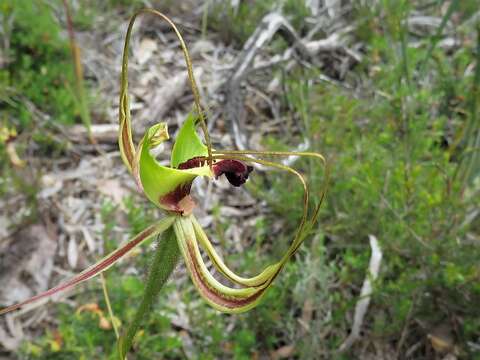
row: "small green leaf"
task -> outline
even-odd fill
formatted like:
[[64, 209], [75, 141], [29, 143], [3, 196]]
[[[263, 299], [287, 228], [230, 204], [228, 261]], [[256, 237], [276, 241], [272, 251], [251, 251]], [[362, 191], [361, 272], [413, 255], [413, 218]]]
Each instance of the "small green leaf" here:
[[206, 157], [208, 154], [208, 150], [199, 137], [195, 129], [196, 117], [191, 113], [190, 113], [179, 131], [172, 151], [171, 160], [171, 166], [175, 168], [180, 164], [195, 157]]

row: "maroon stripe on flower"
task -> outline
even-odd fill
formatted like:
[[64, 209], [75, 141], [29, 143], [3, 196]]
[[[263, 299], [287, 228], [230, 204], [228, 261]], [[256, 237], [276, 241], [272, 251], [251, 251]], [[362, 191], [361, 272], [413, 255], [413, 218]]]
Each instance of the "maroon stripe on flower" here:
[[159, 198], [159, 202], [164, 206], [170, 210], [181, 214], [188, 213], [192, 210], [194, 205], [193, 201], [189, 195], [190, 194], [192, 182], [179, 185], [176, 189], [165, 195]]
[[133, 167], [134, 157], [134, 155], [130, 146], [130, 138], [128, 132], [128, 128], [125, 123], [122, 128], [122, 143], [124, 152], [130, 167]]
[[206, 162], [207, 159], [204, 157], [194, 157], [178, 165], [178, 169], [182, 170], [194, 168], [204, 166]]
[[74, 287], [80, 283], [89, 279], [98, 274], [124, 256], [137, 245], [151, 235], [156, 231], [156, 226], [151, 226], [143, 231], [127, 244], [115, 251], [103, 260], [88, 270], [76, 276], [64, 283], [50, 289], [27, 300], [5, 308], [0, 309], [0, 315], [16, 310], [26, 305]]
[[209, 286], [201, 274], [200, 265], [195, 256], [195, 251], [192, 243], [188, 240], [187, 245], [189, 256], [189, 258], [185, 260], [191, 262], [192, 270], [190, 273], [194, 282], [200, 287], [201, 294], [214, 303], [229, 309], [239, 308], [247, 305], [257, 300], [265, 291], [267, 287], [259, 289], [251, 295], [246, 297], [240, 297], [228, 296]]

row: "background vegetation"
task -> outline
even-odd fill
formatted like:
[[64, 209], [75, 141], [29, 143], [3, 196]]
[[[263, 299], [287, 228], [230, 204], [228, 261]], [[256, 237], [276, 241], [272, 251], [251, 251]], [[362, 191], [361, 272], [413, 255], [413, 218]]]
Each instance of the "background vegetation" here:
[[[299, 67], [282, 75], [281, 110], [301, 126], [295, 136], [273, 136], [262, 140], [263, 147], [290, 149], [296, 142], [309, 139], [310, 149], [325, 154], [331, 163], [331, 183], [315, 236], [308, 240], [275, 283], [263, 305], [243, 315], [223, 316], [205, 305], [197, 306], [199, 298], [189, 282], [172, 281], [144, 325], [131, 358], [143, 359], [164, 358], [233, 359], [280, 358], [433, 358], [447, 355], [467, 359], [480, 359], [480, 219], [479, 214], [480, 176], [480, 113], [480, 11], [477, 1], [432, 1], [383, 0], [372, 2], [352, 2], [347, 15], [356, 28], [352, 35], [361, 43], [362, 60], [345, 74], [332, 74], [327, 63], [322, 66]], [[75, 81], [65, 24], [58, 20], [63, 5], [59, 2], [5, 0], [0, 4], [3, 43], [0, 61], [0, 123], [4, 129], [15, 129], [19, 136], [15, 146], [20, 158], [65, 156], [70, 145], [54, 135], [58, 125], [82, 123], [74, 91]], [[52, 307], [57, 318], [32, 331], [15, 356], [27, 359], [83, 359], [108, 358], [115, 344], [115, 333], [96, 325], [102, 317], [95, 311], [73, 311], [69, 304]], [[251, 248], [230, 258], [238, 270], [252, 270], [280, 253], [280, 244], [286, 244], [301, 214], [300, 208], [284, 207], [302, 195], [289, 178], [258, 176], [248, 185], [249, 192], [268, 205], [268, 211], [259, 215], [253, 225]], [[240, 49], [266, 13], [278, 5], [300, 34], [306, 30], [303, 20], [310, 15], [307, 7], [290, 0], [242, 1], [235, 11], [228, 2], [208, 1], [200, 7], [195, 36], [207, 35]], [[377, 236], [385, 255], [359, 341], [345, 354], [335, 352], [351, 330], [354, 309], [370, 258], [369, 235]], [[132, 318], [143, 291], [142, 276], [125, 270], [132, 265], [128, 262], [108, 272], [107, 281], [115, 316], [126, 323]], [[123, 214], [133, 235], [143, 228], [156, 212], [132, 196], [121, 206], [105, 200], [100, 207], [106, 251], [117, 246], [115, 227], [119, 212]], [[27, 215], [20, 223], [38, 220], [37, 184], [26, 181], [12, 163], [5, 140], [0, 146], [0, 191], [5, 198], [19, 192], [29, 194]], [[96, 17], [108, 12], [124, 20], [144, 3], [108, 0], [99, 5], [87, 0], [74, 8], [75, 29], [86, 32], [95, 27]], [[414, 34], [408, 26], [408, 18], [418, 13], [437, 17], [443, 21], [426, 35]], [[93, 281], [75, 299], [78, 304], [94, 303], [107, 314], [101, 287]], [[302, 170], [320, 187], [322, 178], [317, 164], [298, 160], [295, 165]], [[458, 46], [447, 51], [438, 44], [449, 26], [453, 26]], [[232, 220], [220, 215], [220, 202], [213, 219], [218, 237]], [[190, 323], [184, 327], [171, 321], [179, 305]], [[150, 257], [145, 250], [134, 259], [139, 269], [146, 267]], [[279, 237], [269, 238], [270, 227], [282, 219]], [[163, 9], [181, 17], [183, 12], [164, 2]], [[41, 122], [32, 118], [36, 110], [49, 115]], [[268, 51], [284, 50], [285, 44], [273, 42]], [[87, 81], [88, 96], [98, 93], [94, 84]], [[326, 73], [332, 81], [318, 81]], [[92, 114], [103, 112], [93, 105]], [[271, 72], [282, 72], [280, 65]]]

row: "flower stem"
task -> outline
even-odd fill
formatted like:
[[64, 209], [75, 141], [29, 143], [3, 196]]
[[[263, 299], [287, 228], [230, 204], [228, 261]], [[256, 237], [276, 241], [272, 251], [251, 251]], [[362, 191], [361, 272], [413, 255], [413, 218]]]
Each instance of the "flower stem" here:
[[151, 265], [142, 301], [137, 311], [133, 320], [125, 332], [123, 333], [118, 342], [118, 348], [119, 358], [123, 360], [131, 347], [136, 333], [144, 317], [149, 310], [156, 299], [160, 291], [174, 269], [180, 254], [173, 227], [170, 227], [159, 239], [153, 261]]

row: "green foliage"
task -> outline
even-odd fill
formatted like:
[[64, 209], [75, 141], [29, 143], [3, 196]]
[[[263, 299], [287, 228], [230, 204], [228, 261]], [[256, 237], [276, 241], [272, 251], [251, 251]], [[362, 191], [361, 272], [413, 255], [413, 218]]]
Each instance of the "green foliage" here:
[[[471, 188], [457, 175], [465, 149], [452, 146], [451, 135], [447, 131], [453, 126], [458, 135], [468, 121], [470, 92], [474, 74], [465, 77], [466, 66], [472, 63], [473, 44], [448, 57], [440, 50], [434, 49], [428, 64], [432, 69], [429, 82], [422, 81], [423, 74], [417, 72], [430, 49], [402, 47], [403, 37], [408, 35], [403, 25], [410, 10], [411, 2], [385, 1], [382, 7], [371, 9], [357, 9], [366, 17], [361, 35], [367, 42], [366, 62], [357, 68], [357, 76], [368, 79], [375, 85], [372, 93], [357, 99], [350, 93], [330, 84], [318, 84], [309, 88], [305, 105], [305, 81], [317, 77], [315, 72], [292, 75], [286, 84], [290, 92], [286, 97], [300, 119], [307, 119], [306, 132], [314, 151], [322, 151], [333, 163], [327, 206], [323, 207], [321, 221], [324, 231], [335, 236], [335, 248], [342, 260], [340, 276], [343, 286], [362, 283], [368, 264], [369, 250], [368, 235], [373, 233], [381, 242], [385, 256], [380, 279], [376, 285], [373, 319], [375, 338], [398, 339], [406, 325], [410, 337], [420, 330], [410, 326], [410, 318], [416, 318], [424, 324], [435, 324], [456, 314], [472, 324], [457, 333], [457, 341], [463, 345], [476, 339], [479, 314], [478, 308], [471, 305], [479, 302], [478, 281], [480, 251], [468, 238], [468, 231], [478, 231], [478, 225], [465, 220], [475, 206], [475, 199], [465, 193], [478, 191], [478, 186]], [[284, 203], [290, 203], [292, 195], [284, 181], [278, 181], [271, 190], [276, 196], [267, 197], [280, 212]], [[338, 315], [333, 318], [337, 327], [346, 326], [344, 313], [356, 303], [339, 298], [334, 307]], [[319, 171], [305, 161], [297, 164], [314, 176]], [[270, 142], [270, 146], [277, 147], [281, 145]]]
[[9, 100], [0, 111], [8, 111], [9, 117], [13, 116], [22, 128], [30, 124], [31, 116], [25, 101], [33, 103], [37, 108], [49, 114], [57, 121], [65, 123], [73, 123], [78, 115], [75, 111], [75, 99], [71, 90], [73, 82], [73, 75], [70, 52], [68, 46], [68, 41], [60, 35], [61, 29], [57, 21], [53, 16], [50, 8], [41, 1], [19, 0], [7, 0], [2, 2], [1, 9], [2, 22], [4, 26], [4, 32], [9, 42], [9, 47], [5, 49], [8, 61], [6, 66], [0, 70], [0, 88], [11, 89]]
[[304, 2], [296, 0], [266, 0], [260, 1], [248, 0], [239, 2], [238, 8], [233, 8], [230, 2], [226, 1], [214, 2], [212, 6], [206, 6], [207, 16], [207, 23], [203, 26], [208, 26], [220, 34], [223, 40], [228, 43], [231, 42], [243, 44], [256, 29], [263, 16], [273, 10], [279, 11], [285, 15], [296, 29], [300, 30], [305, 23], [304, 19], [309, 15], [309, 11]]
[[[69, 5], [72, 6], [73, 27], [78, 31], [86, 30], [90, 29], [94, 26], [97, 16], [107, 13], [120, 12], [123, 14], [129, 14], [145, 6], [145, 2], [142, 0], [108, 0], [104, 1], [88, 0], [84, 0], [77, 2], [69, 0]], [[63, 0], [54, 0], [59, 8], [63, 8]]]
[[144, 206], [144, 203], [139, 203], [138, 198], [132, 196], [125, 198], [124, 203], [126, 208], [127, 218], [131, 228], [130, 234], [133, 236], [138, 233], [144, 229], [149, 225], [154, 222], [156, 215], [158, 218], [158, 214], [155, 214], [151, 207]]

